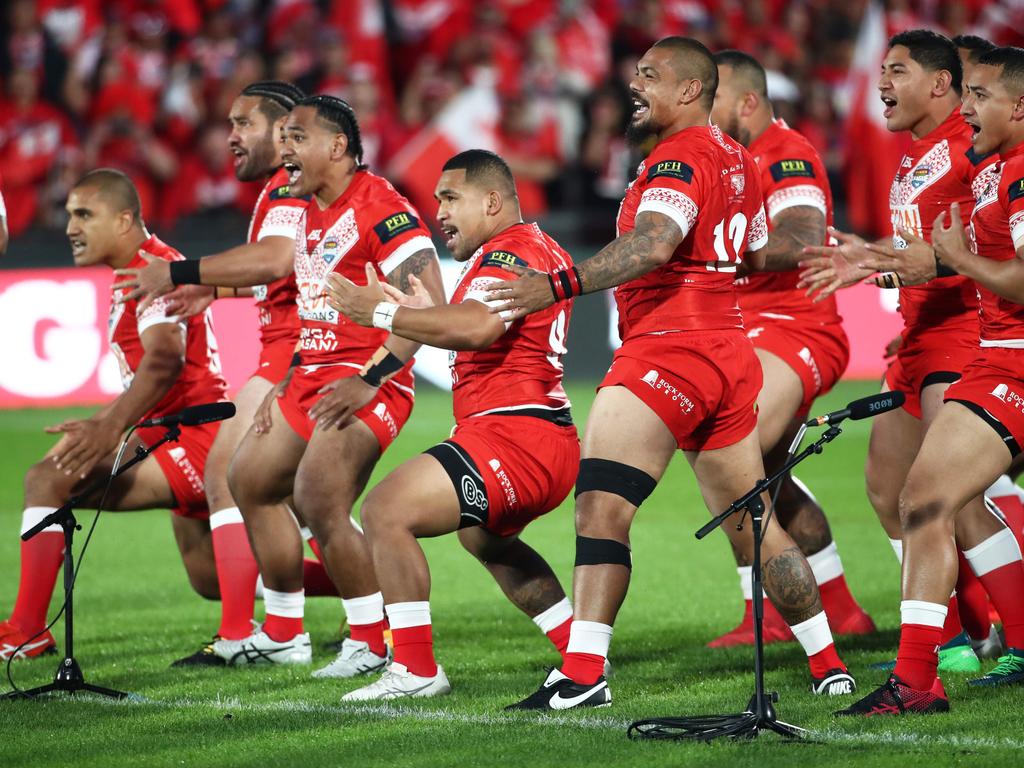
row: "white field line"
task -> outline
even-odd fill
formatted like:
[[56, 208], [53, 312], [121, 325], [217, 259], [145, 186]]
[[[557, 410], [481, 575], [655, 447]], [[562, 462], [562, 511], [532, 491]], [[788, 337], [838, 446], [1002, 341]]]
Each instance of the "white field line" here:
[[[211, 700], [185, 698], [165, 700], [124, 700], [120, 702], [101, 698], [93, 700], [117, 706], [147, 705], [175, 709], [208, 708], [225, 711], [301, 713], [346, 716], [361, 716], [390, 720], [405, 720], [429, 723], [441, 722], [492, 727], [530, 725], [598, 730], [620, 730], [624, 733], [632, 720], [609, 717], [578, 718], [556, 715], [539, 715], [535, 719], [497, 714], [456, 712], [444, 709], [430, 710], [386, 704], [330, 705], [304, 702], [246, 703], [236, 697], [218, 698]], [[983, 749], [1011, 749], [1024, 750], [1024, 740], [1002, 737], [896, 733], [880, 731], [876, 733], [847, 733], [833, 728], [820, 731], [811, 731], [809, 737], [829, 743], [872, 745], [888, 745], [900, 747], [945, 747]], [[776, 740], [773, 735], [767, 734], [765, 739]]]

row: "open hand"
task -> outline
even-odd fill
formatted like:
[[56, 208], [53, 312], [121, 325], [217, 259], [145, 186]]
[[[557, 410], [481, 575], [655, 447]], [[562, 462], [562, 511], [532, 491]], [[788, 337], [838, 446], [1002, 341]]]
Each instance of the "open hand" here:
[[550, 278], [547, 273], [514, 265], [507, 265], [502, 268], [517, 275], [518, 279], [508, 280], [492, 284], [486, 294], [489, 310], [493, 314], [499, 314], [508, 323], [548, 307], [556, 303], [551, 288]]
[[113, 283], [114, 291], [124, 289], [128, 291], [119, 297], [118, 302], [122, 303], [147, 297], [157, 298], [170, 292], [175, 288], [170, 276], [170, 262], [159, 258], [141, 249], [138, 254], [147, 262], [146, 267], [115, 269], [114, 275], [125, 279]]
[[365, 270], [367, 277], [367, 286], [358, 286], [347, 278], [337, 273], [329, 274], [326, 281], [325, 292], [327, 302], [331, 307], [345, 315], [354, 322], [365, 327], [373, 327], [373, 311], [376, 306], [387, 298], [372, 264], [367, 263]]

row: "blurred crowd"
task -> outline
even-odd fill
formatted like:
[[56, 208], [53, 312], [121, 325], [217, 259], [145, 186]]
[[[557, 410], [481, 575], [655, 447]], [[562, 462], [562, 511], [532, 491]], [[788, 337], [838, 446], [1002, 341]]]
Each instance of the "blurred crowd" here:
[[[714, 50], [734, 46], [756, 55], [770, 72], [769, 88], [778, 114], [807, 135], [821, 152], [831, 173], [840, 174], [844, 163], [843, 88], [867, 0], [339, 0], [5, 0], [0, 30], [0, 172], [13, 237], [32, 225], [63, 226], [62, 204], [70, 183], [89, 167], [112, 166], [128, 171], [139, 187], [148, 221], [164, 228], [191, 214], [227, 208], [248, 212], [258, 190], [235, 180], [227, 148], [227, 112], [232, 99], [248, 82], [268, 78], [291, 80], [310, 92], [330, 92], [351, 101], [361, 121], [368, 165], [401, 181], [409, 172], [410, 147], [444, 135], [444, 111], [468, 89], [484, 89], [492, 96], [479, 104], [494, 111], [486, 142], [508, 159], [519, 181], [524, 213], [532, 219], [554, 208], [572, 207], [606, 220], [614, 212], [634, 161], [621, 138], [630, 108], [627, 85], [638, 57], [655, 39], [675, 33], [699, 38]], [[974, 31], [1002, 43], [1019, 43], [1024, 21], [1023, 0], [891, 0], [885, 4], [890, 27], [930, 26], [956, 33]]]

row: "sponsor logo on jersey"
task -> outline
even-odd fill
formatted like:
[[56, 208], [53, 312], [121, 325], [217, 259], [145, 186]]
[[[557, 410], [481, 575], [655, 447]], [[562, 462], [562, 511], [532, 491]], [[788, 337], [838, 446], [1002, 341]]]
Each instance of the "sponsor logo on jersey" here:
[[1004, 384], [1000, 384], [990, 393], [994, 396], [1005, 402], [1007, 397], [1008, 391], [1008, 385]]
[[481, 259], [480, 266], [485, 267], [492, 266], [496, 267], [513, 266], [527, 267], [527, 262], [509, 251], [499, 250], [495, 250], [484, 254]]
[[690, 184], [692, 180], [693, 170], [691, 166], [684, 162], [675, 160], [666, 160], [657, 163], [648, 170], [647, 179], [648, 182], [657, 177], [664, 177], [677, 179]]
[[289, 185], [282, 185], [270, 191], [268, 199], [273, 200], [290, 197], [290, 189]]
[[785, 159], [772, 164], [769, 169], [774, 180], [778, 182], [788, 178], [801, 177], [809, 177], [813, 178], [815, 175], [811, 162], [806, 160], [798, 159]]
[[315, 241], [320, 239], [322, 235], [323, 230], [319, 228], [317, 229], [311, 230], [307, 236], [307, 240], [311, 241]]
[[914, 169], [911, 175], [910, 182], [912, 187], [916, 189], [924, 185], [927, 181], [931, 174], [931, 167], [928, 165], [921, 165]]
[[743, 194], [745, 187], [745, 177], [741, 174], [734, 174], [729, 177], [734, 195], [738, 196]]
[[1023, 197], [1024, 197], [1024, 176], [1008, 186], [1008, 197], [1010, 202], [1012, 202]]
[[324, 241], [321, 255], [325, 262], [330, 263], [334, 261], [337, 257], [338, 243], [336, 239], [331, 238]]
[[382, 244], [388, 242], [394, 238], [406, 232], [419, 228], [419, 222], [416, 216], [408, 212], [398, 212], [389, 216], [376, 225], [374, 229]]

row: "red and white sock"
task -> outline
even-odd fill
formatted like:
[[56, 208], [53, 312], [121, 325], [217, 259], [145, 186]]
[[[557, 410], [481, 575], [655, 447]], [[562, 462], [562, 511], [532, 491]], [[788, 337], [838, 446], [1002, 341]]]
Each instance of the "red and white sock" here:
[[959, 617], [963, 628], [973, 640], [981, 641], [988, 637], [991, 625], [990, 616], [990, 601], [983, 585], [974, 573], [962, 552], [958, 549], [959, 569], [955, 592], [957, 596]]
[[940, 639], [940, 645], [944, 645], [964, 632], [959, 611], [959, 601], [955, 590], [949, 601]]
[[384, 638], [385, 621], [384, 614], [384, 601], [380, 591], [367, 596], [341, 600], [346, 614], [351, 639], [355, 641], [366, 642], [373, 653], [382, 657], [386, 655], [386, 648]]
[[[58, 523], [46, 528], [29, 540], [20, 542], [21, 565], [18, 595], [9, 621], [31, 636], [46, 626], [46, 617], [58, 574], [62, 566], [64, 551], [63, 529]], [[23, 512], [22, 524], [20, 533], [24, 533], [38, 524], [47, 516], [55, 511], [57, 507], [28, 507]]]
[[236, 640], [251, 635], [256, 583], [258, 576], [258, 567], [252, 552], [241, 513], [236, 506], [211, 513], [209, 521], [221, 599], [221, 621], [217, 633], [222, 638]]
[[964, 556], [983, 585], [1002, 620], [1007, 646], [1019, 649], [1024, 648], [1024, 602], [1021, 598], [1024, 593], [1024, 567], [1021, 560], [1021, 551], [1013, 534], [1009, 529], [1005, 528], [976, 546], [964, 551]]
[[811, 618], [790, 627], [794, 635], [803, 648], [807, 656], [812, 676], [816, 678], [824, 677], [827, 672], [834, 669], [841, 669], [845, 671], [846, 667], [836, 652], [826, 613], [822, 611]]
[[264, 588], [264, 601], [266, 613], [266, 619], [263, 625], [263, 631], [273, 640], [283, 643], [304, 632], [303, 623], [305, 591], [285, 592]]
[[569, 641], [572, 622], [572, 605], [566, 596], [559, 602], [553, 605], [531, 619], [549, 639], [564, 659]]
[[834, 541], [823, 549], [812, 555], [807, 556], [807, 560], [813, 571], [825, 612], [836, 619], [861, 613], [862, 610], [850, 591], [846, 581], [843, 566]]
[[433, 652], [430, 606], [429, 601], [417, 601], [390, 604], [385, 607], [392, 634], [394, 653], [394, 662], [405, 666], [411, 674], [423, 677], [433, 677], [437, 675], [437, 666]]
[[593, 685], [604, 673], [604, 664], [607, 657], [613, 630], [612, 626], [596, 622], [574, 620], [571, 625], [568, 645], [561, 671], [575, 682], [586, 685]]
[[896, 666], [893, 673], [910, 687], [919, 690], [930, 690], [936, 677], [938, 658], [938, 649], [940, 645], [948, 606], [924, 601], [904, 600], [901, 604], [901, 632]]
[[1003, 516], [1007, 525], [1017, 540], [1020, 547], [1024, 550], [1024, 505], [1021, 498], [1021, 490], [1008, 475], [1003, 475], [985, 491], [985, 496], [996, 505]]

